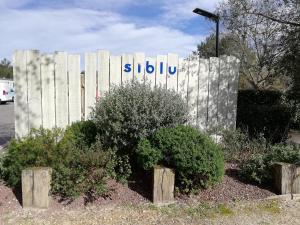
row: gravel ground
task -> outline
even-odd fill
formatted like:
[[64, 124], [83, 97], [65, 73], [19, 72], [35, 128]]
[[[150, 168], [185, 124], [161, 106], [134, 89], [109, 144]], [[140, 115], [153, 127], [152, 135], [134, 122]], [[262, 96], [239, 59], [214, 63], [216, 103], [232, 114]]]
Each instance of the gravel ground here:
[[231, 225], [235, 224], [246, 225], [266, 224], [275, 225], [279, 224], [290, 225], [300, 224], [300, 202], [295, 200], [255, 200], [249, 201], [233, 202], [229, 204], [216, 204], [212, 205], [206, 204], [191, 205], [181, 204], [171, 205], [166, 207], [158, 208], [150, 204], [142, 204], [134, 205], [130, 204], [118, 206], [106, 205], [108, 206], [91, 206], [83, 209], [71, 210], [63, 209], [59, 211], [40, 211], [26, 210], [18, 212], [14, 212], [3, 216], [1, 225], [12, 225], [16, 224], [23, 225], [36, 225], [41, 224], [46, 225], [50, 224], [67, 225], [82, 225], [103, 224], [107, 225], [118, 224], [130, 224], [134, 225], [139, 224], [145, 225], [156, 224], [162, 224], [166, 225], [173, 224], [191, 225], [196, 224], [214, 224]]

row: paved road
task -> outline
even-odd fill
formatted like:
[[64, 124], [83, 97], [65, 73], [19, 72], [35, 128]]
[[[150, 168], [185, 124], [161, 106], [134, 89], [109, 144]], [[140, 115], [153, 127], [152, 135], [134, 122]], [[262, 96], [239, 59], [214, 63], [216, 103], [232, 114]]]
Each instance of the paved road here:
[[0, 151], [8, 142], [13, 136], [14, 138], [14, 104], [11, 102], [8, 103], [0, 105]]

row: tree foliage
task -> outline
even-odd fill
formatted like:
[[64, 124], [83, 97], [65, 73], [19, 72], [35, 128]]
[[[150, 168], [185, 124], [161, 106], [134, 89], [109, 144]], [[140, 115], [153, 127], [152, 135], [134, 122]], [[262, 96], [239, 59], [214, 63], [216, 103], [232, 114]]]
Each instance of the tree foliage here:
[[237, 50], [240, 51], [241, 67], [241, 73], [246, 78], [247, 82], [251, 87], [256, 89], [287, 88], [289, 84], [289, 78], [295, 79], [292, 73], [282, 72], [284, 58], [290, 54], [286, 54], [290, 46], [299, 43], [299, 38], [292, 38], [293, 42], [287, 41], [296, 35], [286, 35], [289, 33], [298, 32], [300, 27], [299, 10], [299, 1], [295, 0], [229, 0], [221, 3], [218, 10], [220, 14], [227, 33], [236, 37], [236, 42]]
[[5, 58], [2, 61], [1, 59], [0, 66], [0, 78], [12, 79], [13, 77], [13, 68], [10, 61]]

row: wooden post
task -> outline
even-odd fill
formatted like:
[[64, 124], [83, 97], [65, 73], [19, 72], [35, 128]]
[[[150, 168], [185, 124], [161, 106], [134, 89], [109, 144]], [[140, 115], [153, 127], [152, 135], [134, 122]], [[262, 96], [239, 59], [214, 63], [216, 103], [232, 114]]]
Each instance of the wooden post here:
[[284, 163], [276, 163], [274, 164], [275, 174], [275, 186], [279, 194], [300, 194], [300, 167], [292, 164]]
[[153, 182], [153, 203], [157, 205], [164, 205], [174, 203], [174, 191], [175, 175], [173, 170], [169, 168], [158, 166], [157, 165], [154, 169]]
[[49, 195], [51, 184], [51, 177], [52, 169], [47, 167], [34, 167], [32, 168], [28, 168], [22, 171], [22, 196], [23, 208], [47, 208], [49, 207], [50, 199]]

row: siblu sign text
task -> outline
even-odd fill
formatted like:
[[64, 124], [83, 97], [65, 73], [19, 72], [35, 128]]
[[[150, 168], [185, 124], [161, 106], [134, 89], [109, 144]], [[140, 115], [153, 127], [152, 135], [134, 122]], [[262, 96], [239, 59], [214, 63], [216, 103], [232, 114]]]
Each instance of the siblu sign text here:
[[[155, 66], [150, 64], [150, 62], [148, 61], [146, 61], [145, 68], [145, 72], [149, 74], [153, 74], [151, 73], [155, 72]], [[167, 70], [170, 75], [174, 75], [176, 73], [177, 69], [177, 67], [175, 66], [169, 66], [168, 65]], [[132, 64], [125, 64], [123, 70], [123, 71], [128, 73], [132, 71]], [[163, 62], [160, 62], [159, 64], [159, 68], [158, 72], [163, 75], [165, 66]], [[137, 64], [137, 72], [140, 73], [142, 72], [142, 66], [141, 64]]]

